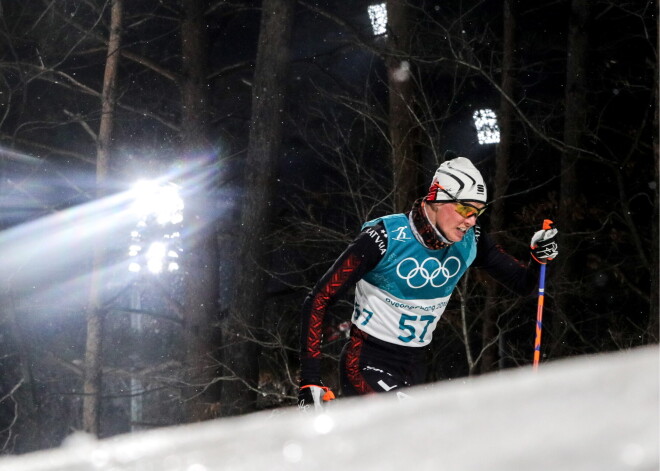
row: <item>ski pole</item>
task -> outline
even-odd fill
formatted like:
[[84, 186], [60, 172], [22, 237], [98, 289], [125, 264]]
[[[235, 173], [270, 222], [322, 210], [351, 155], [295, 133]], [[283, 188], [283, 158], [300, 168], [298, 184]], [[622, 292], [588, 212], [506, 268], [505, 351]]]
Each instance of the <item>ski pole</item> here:
[[[542, 329], [542, 317], [543, 313], [546, 269], [546, 264], [542, 264], [540, 270], [537, 311], [536, 328], [534, 348], [533, 369], [537, 371], [540, 360]], [[542, 229], [547, 230], [551, 229], [552, 221], [548, 219], [544, 219]]]

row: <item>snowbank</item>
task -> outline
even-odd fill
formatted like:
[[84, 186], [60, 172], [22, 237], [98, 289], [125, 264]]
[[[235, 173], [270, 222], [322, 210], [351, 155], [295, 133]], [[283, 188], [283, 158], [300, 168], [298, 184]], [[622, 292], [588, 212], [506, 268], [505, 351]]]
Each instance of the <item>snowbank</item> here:
[[484, 376], [466, 381], [442, 382], [426, 388], [410, 389], [411, 399], [398, 402], [393, 395], [335, 401], [325, 415], [303, 414], [292, 408], [228, 419], [145, 432], [98, 441], [75, 436], [59, 449], [0, 459], [0, 471], [203, 471], [226, 470], [260, 471], [267, 470], [416, 470], [486, 471], [659, 470], [659, 361], [657, 345], [618, 353], [589, 356], [543, 364], [536, 375], [530, 367]]

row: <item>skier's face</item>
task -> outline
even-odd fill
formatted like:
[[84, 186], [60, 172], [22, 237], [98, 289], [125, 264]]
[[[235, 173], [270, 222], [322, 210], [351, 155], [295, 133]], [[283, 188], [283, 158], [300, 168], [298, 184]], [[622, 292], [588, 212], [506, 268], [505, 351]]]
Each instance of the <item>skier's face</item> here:
[[[445, 203], [440, 203], [426, 204], [425, 207], [428, 208], [427, 214], [431, 223], [435, 225], [440, 232], [451, 242], [456, 242], [460, 241], [468, 230], [476, 224], [477, 217], [476, 213], [468, 217], [464, 217], [456, 211], [457, 202], [447, 202]], [[480, 209], [486, 206], [481, 203], [469, 203], [476, 208]]]

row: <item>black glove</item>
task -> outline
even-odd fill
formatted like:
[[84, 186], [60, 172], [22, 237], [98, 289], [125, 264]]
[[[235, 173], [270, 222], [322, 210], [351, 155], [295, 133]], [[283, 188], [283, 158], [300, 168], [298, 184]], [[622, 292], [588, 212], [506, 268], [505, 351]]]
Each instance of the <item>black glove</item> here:
[[300, 386], [298, 397], [298, 406], [300, 410], [306, 412], [312, 408], [317, 412], [322, 410], [324, 403], [335, 399], [333, 392], [328, 388], [319, 383], [320, 384], [304, 384]]
[[545, 264], [558, 256], [558, 246], [556, 240], [558, 230], [551, 225], [549, 229], [544, 229], [536, 232], [533, 236], [530, 243], [530, 249], [532, 257], [540, 264]]

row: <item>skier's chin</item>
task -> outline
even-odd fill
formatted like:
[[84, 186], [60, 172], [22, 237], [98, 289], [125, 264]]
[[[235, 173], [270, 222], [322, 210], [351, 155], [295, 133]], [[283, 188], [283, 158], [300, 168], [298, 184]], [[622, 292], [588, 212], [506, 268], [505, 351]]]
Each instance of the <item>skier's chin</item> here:
[[462, 240], [465, 235], [467, 231], [467, 229], [464, 231], [459, 228], [455, 228], [455, 229], [451, 231], [451, 234], [447, 239], [453, 242], [458, 242]]

